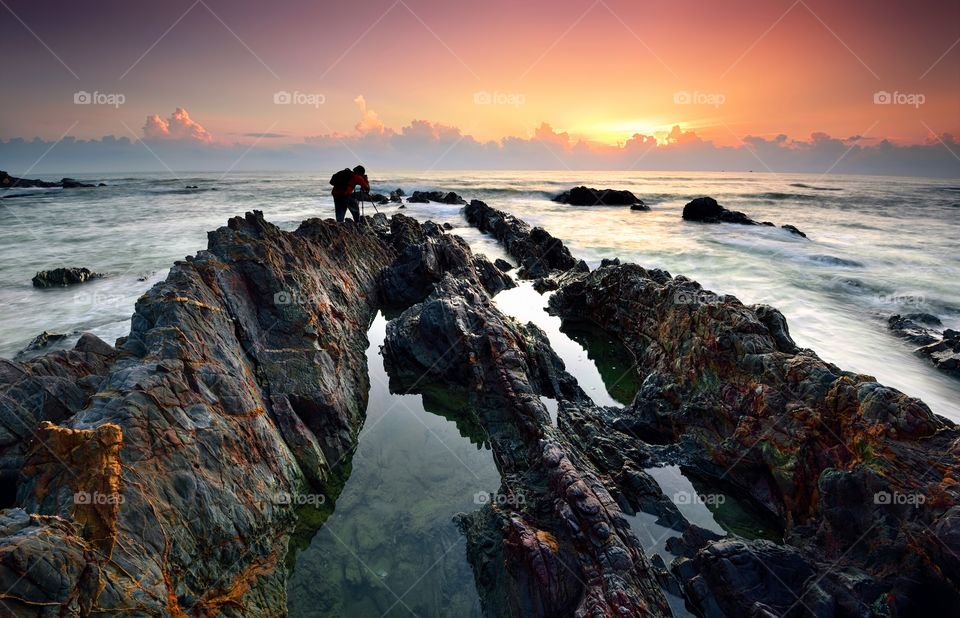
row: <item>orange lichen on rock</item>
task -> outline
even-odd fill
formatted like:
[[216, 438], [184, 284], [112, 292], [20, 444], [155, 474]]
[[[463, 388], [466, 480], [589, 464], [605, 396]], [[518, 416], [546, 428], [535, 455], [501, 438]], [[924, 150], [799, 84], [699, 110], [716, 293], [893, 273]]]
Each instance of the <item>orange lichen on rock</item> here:
[[108, 422], [93, 429], [70, 429], [45, 421], [40, 426], [37, 436], [38, 442], [24, 467], [24, 474], [36, 474], [39, 478], [36, 490], [38, 494], [49, 493], [56, 490], [58, 484], [65, 483], [71, 490], [73, 503], [72, 516], [81, 528], [83, 538], [102, 554], [104, 560], [110, 559], [117, 535], [116, 524], [123, 499], [121, 491], [121, 468], [120, 453], [123, 441], [120, 426]]

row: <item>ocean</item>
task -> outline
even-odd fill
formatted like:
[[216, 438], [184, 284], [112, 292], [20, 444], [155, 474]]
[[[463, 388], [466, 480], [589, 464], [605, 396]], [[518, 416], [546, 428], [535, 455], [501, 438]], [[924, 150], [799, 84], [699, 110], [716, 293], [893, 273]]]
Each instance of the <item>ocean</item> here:
[[[913, 178], [723, 173], [563, 172], [485, 172], [381, 173], [369, 170], [374, 191], [445, 190], [481, 200], [549, 230], [592, 267], [611, 257], [691, 277], [713, 292], [736, 295], [744, 303], [767, 303], [785, 313], [795, 341], [844, 369], [872, 375], [882, 383], [924, 400], [935, 412], [960, 421], [960, 382], [937, 371], [887, 330], [886, 319], [894, 313], [932, 312], [948, 327], [960, 328], [960, 182]], [[42, 331], [91, 332], [110, 342], [127, 333], [136, 298], [166, 275], [171, 263], [206, 247], [206, 232], [224, 224], [228, 218], [257, 208], [283, 229], [295, 229], [304, 218], [333, 216], [328, 182], [330, 170], [311, 175], [296, 173], [43, 175], [53, 181], [64, 175], [109, 185], [93, 189], [15, 189], [20, 196], [0, 200], [0, 356], [12, 358]], [[648, 213], [623, 207], [577, 207], [553, 203], [549, 197], [578, 184], [631, 190], [652, 208]], [[692, 198], [707, 195], [760, 221], [773, 221], [779, 227], [694, 224], [681, 221], [681, 209]], [[496, 255], [496, 244], [465, 224], [460, 206], [409, 203], [403, 214], [450, 224], [477, 249]], [[38, 271], [62, 266], [82, 266], [109, 276], [72, 288], [41, 290], [31, 287], [31, 277]], [[806, 240], [778, 228], [792, 223], [809, 236]], [[382, 213], [398, 212], [396, 205], [378, 207]]]

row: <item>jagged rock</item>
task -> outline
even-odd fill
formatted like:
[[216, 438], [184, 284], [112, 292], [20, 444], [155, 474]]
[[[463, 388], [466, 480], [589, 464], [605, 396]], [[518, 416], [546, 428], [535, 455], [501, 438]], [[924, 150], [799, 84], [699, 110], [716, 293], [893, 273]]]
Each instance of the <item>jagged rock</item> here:
[[95, 187], [95, 185], [81, 182], [71, 178], [64, 178], [60, 181], [60, 185], [64, 188], [90, 188]]
[[513, 265], [509, 262], [501, 258], [497, 258], [494, 262], [495, 266], [504, 272], [508, 272], [513, 269]]
[[604, 258], [601, 261], [601, 267], [612, 266], [618, 266], [621, 262], [619, 258], [614, 258], [610, 259]]
[[[15, 615], [36, 615], [36, 602], [91, 608], [106, 614], [146, 615], [227, 614], [235, 616], [277, 615], [284, 603], [284, 561], [294, 518], [289, 501], [277, 500], [278, 492], [336, 491], [335, 476], [352, 453], [367, 399], [366, 330], [376, 310], [379, 272], [393, 260], [393, 249], [365, 226], [340, 225], [312, 219], [293, 232], [283, 232], [253, 212], [209, 234], [209, 249], [174, 265], [169, 275], [138, 300], [130, 335], [122, 340], [118, 357], [98, 356], [110, 348], [84, 335], [74, 351], [53, 353], [22, 364], [0, 362], [0, 416], [5, 432], [2, 460], [15, 466], [36, 432], [40, 436], [16, 480], [16, 505], [32, 516], [0, 541], [0, 582], [16, 582], [41, 556], [64, 574], [53, 579], [48, 569], [21, 581], [3, 603]], [[107, 503], [92, 501], [80, 509], [75, 493], [106, 493]], [[119, 477], [111, 454], [121, 447]], [[110, 505], [115, 488], [123, 502]], [[113, 560], [103, 559], [112, 546]]]
[[943, 337], [940, 341], [923, 346], [916, 350], [917, 354], [930, 360], [936, 368], [955, 377], [960, 377], [960, 332], [948, 329], [943, 332]]
[[626, 190], [602, 189], [589, 188], [585, 186], [578, 186], [553, 198], [555, 202], [579, 206], [603, 206], [607, 205], [614, 206], [630, 206], [632, 210], [650, 210], [645, 204], [631, 192]]
[[454, 192], [449, 192], [445, 193], [441, 191], [414, 191], [411, 197], [407, 199], [407, 203], [422, 203], [437, 202], [447, 204], [467, 204], [464, 199]]
[[43, 331], [41, 334], [34, 338], [18, 356], [43, 350], [51, 345], [68, 337], [67, 333], [59, 333], [47, 331]]
[[722, 222], [749, 225], [757, 225], [758, 223], [750, 218], [742, 212], [729, 210], [718, 204], [716, 200], [710, 197], [700, 197], [691, 201], [684, 206], [682, 218], [687, 221], [710, 223], [718, 223]]
[[548, 276], [552, 270], [566, 271], [575, 268], [578, 264], [563, 243], [541, 228], [532, 228], [524, 222], [506, 213], [494, 209], [479, 200], [472, 200], [463, 212], [470, 223], [482, 231], [493, 235], [503, 244], [509, 254], [520, 262], [519, 277], [524, 278], [536, 278]]
[[544, 278], [542, 277], [535, 280], [533, 284], [534, 290], [541, 294], [558, 289], [560, 284], [553, 278]]
[[902, 314], [892, 315], [888, 320], [888, 328], [897, 336], [922, 347], [936, 342], [940, 339], [938, 331], [928, 327], [942, 325], [940, 319], [933, 315], [924, 313]]
[[942, 323], [938, 317], [925, 313], [912, 313], [903, 315], [893, 315], [888, 320], [888, 327], [897, 336], [919, 347], [914, 351], [917, 355], [927, 359], [938, 369], [950, 375], [960, 378], [960, 332], [950, 329], [941, 330]]
[[807, 239], [807, 235], [791, 224], [781, 225], [781, 228], [786, 230], [792, 233], [792, 234], [800, 236]]
[[441, 227], [429, 221], [421, 225], [416, 220], [397, 214], [391, 219], [391, 241], [399, 255], [392, 265], [385, 269], [381, 276], [381, 293], [384, 304], [390, 307], [405, 307], [422, 300], [428, 296], [438, 281], [447, 273], [481, 284], [490, 294], [515, 286], [514, 282], [500, 271], [484, 256], [474, 256], [462, 238], [444, 233]]
[[[652, 567], [617, 504], [588, 462], [551, 426], [549, 414], [538, 396], [542, 394], [567, 401], [588, 401], [551, 349], [543, 333], [532, 325], [522, 326], [499, 312], [476, 284], [446, 275], [426, 301], [412, 307], [388, 325], [383, 353], [392, 388], [406, 392], [435, 383], [468, 396], [480, 423], [489, 435], [503, 474], [524, 490], [524, 501], [506, 501], [494, 510], [488, 505], [478, 513], [459, 516], [486, 612], [512, 616], [595, 615], [670, 615]], [[492, 570], [503, 563], [502, 572]]]
[[[625, 450], [639, 438], [658, 443], [679, 443], [683, 459], [703, 478], [723, 482], [783, 522], [787, 542], [815, 558], [814, 572], [824, 576], [830, 563], [840, 558], [877, 581], [876, 587], [838, 580], [830, 595], [850, 595], [869, 607], [876, 603], [894, 613], [918, 606], [936, 589], [937, 603], [960, 604], [959, 583], [927, 569], [918, 577], [919, 564], [932, 562], [933, 545], [913, 543], [938, 521], [941, 507], [957, 504], [958, 488], [949, 471], [957, 469], [959, 430], [950, 420], [934, 415], [924, 403], [876, 383], [871, 377], [843, 371], [791, 342], [783, 316], [770, 307], [746, 307], [730, 296], [716, 296], [684, 278], [627, 264], [599, 270], [566, 284], [551, 297], [550, 308], [567, 320], [590, 320], [631, 347], [645, 382], [631, 408], [632, 424], [629, 433], [610, 427], [605, 439]], [[915, 501], [909, 505], [884, 503], [885, 496], [900, 496]], [[885, 539], [881, 544], [864, 543], [862, 530], [871, 530], [871, 537]], [[736, 610], [745, 613], [754, 605], [747, 603]]]
[[[88, 188], [93, 187], [96, 185], [83, 183], [71, 178], [64, 178], [57, 182], [26, 179], [14, 177], [4, 171], [0, 171], [0, 187], [7, 188]], [[101, 182], [99, 186], [107, 186]]]
[[0, 359], [0, 507], [13, 504], [27, 448], [40, 424], [45, 421], [60, 423], [79, 411], [98, 389], [117, 354], [115, 349], [91, 334], [84, 333], [72, 350], [52, 352], [34, 359], [18, 362]]
[[103, 277], [100, 273], [93, 272], [86, 268], [58, 268], [48, 271], [39, 271], [32, 279], [33, 287], [44, 288], [66, 286], [82, 283], [90, 280]]

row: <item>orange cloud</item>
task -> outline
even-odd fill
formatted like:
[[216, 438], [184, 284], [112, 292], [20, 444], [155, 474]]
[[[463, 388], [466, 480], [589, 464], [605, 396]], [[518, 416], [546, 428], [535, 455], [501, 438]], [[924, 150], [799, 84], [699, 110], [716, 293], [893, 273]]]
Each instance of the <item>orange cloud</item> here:
[[362, 94], [353, 99], [360, 109], [362, 115], [361, 119], [355, 126], [356, 130], [363, 134], [373, 133], [374, 134], [383, 134], [386, 128], [384, 124], [376, 112], [368, 108], [367, 104]]
[[167, 120], [156, 114], [147, 117], [143, 130], [144, 139], [159, 139], [193, 141], [204, 143], [210, 143], [214, 141], [213, 135], [198, 123], [191, 119], [187, 111], [179, 106]]

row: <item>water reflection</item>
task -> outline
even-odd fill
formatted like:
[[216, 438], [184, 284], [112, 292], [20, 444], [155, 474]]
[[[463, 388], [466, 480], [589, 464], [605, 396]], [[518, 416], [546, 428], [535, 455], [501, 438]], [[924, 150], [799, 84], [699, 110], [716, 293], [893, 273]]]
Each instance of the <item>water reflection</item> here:
[[464, 540], [451, 518], [458, 512], [476, 510], [486, 494], [497, 490], [501, 480], [481, 433], [462, 423], [463, 427], [443, 416], [454, 412], [441, 391], [424, 396], [391, 394], [379, 350], [385, 337], [386, 319], [379, 314], [369, 331], [370, 345], [367, 355], [371, 386], [367, 416], [349, 476], [328, 520], [297, 557], [288, 584], [288, 608], [291, 615], [309, 617], [362, 615], [481, 616], [472, 570], [466, 560]]

